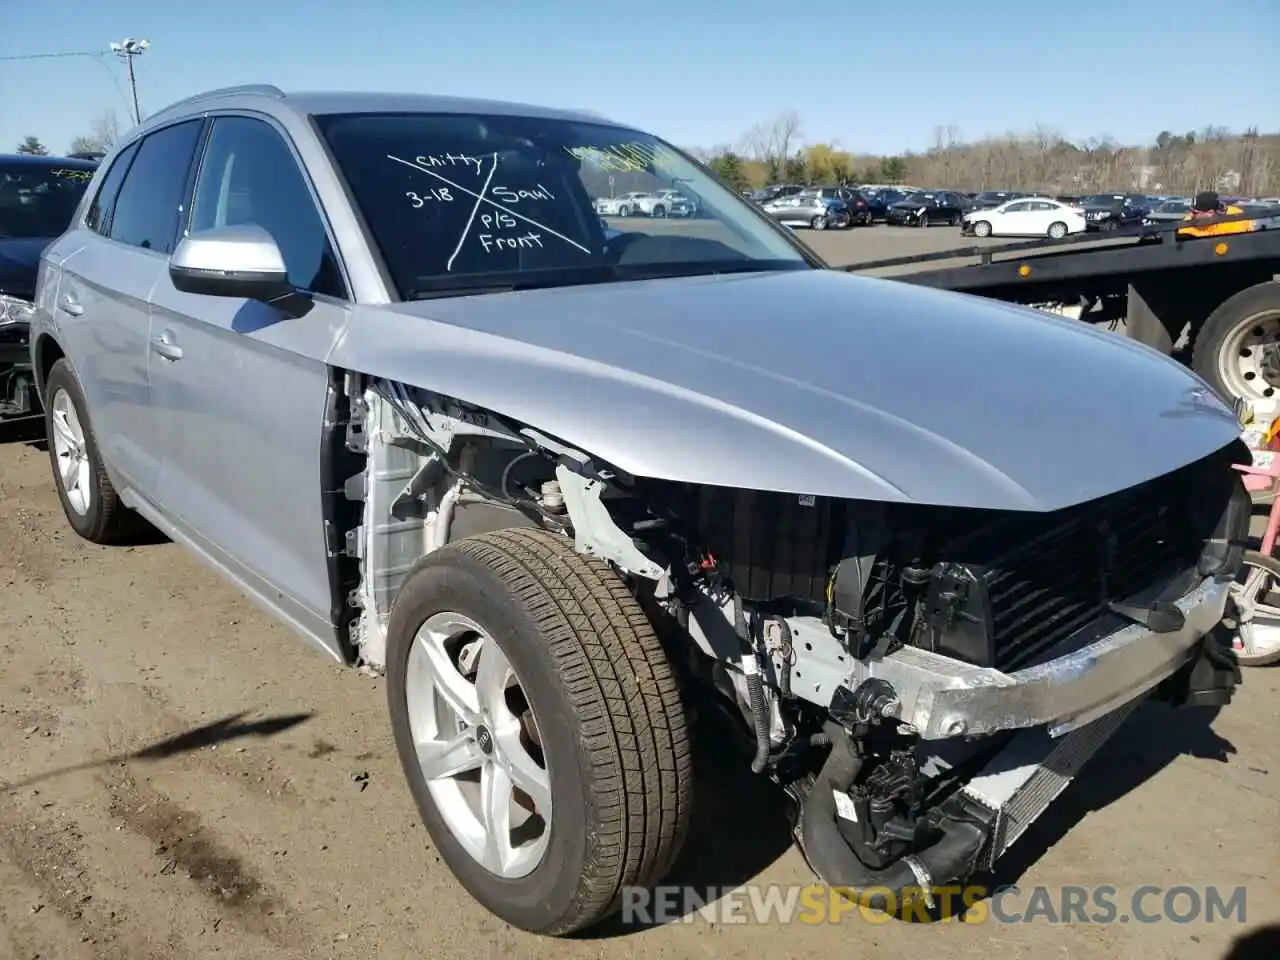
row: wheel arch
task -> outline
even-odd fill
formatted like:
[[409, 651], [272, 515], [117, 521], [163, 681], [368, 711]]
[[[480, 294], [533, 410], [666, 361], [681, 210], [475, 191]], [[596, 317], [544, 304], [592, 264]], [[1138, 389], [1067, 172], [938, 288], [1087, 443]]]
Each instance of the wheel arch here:
[[33, 347], [34, 375], [35, 383], [38, 399], [43, 407], [46, 401], [45, 388], [49, 374], [54, 364], [60, 359], [66, 359], [66, 353], [52, 334], [43, 331], [38, 337]]

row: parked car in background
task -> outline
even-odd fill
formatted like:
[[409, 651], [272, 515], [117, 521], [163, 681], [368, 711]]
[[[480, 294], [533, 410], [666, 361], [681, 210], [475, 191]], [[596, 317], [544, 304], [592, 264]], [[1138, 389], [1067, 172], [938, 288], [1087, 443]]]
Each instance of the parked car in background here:
[[805, 187], [795, 184], [773, 184], [760, 189], [753, 192], [749, 197], [756, 202], [762, 204], [777, 198], [794, 195], [802, 191]]
[[693, 217], [698, 215], [698, 205], [695, 199], [673, 189], [663, 189], [655, 192], [655, 196], [666, 206], [668, 216], [677, 217]]
[[76, 208], [97, 167], [97, 162], [77, 158], [24, 155], [0, 155], [0, 418], [10, 419], [34, 414], [28, 342], [39, 261], [42, 251], [68, 228]]
[[1084, 209], [1089, 229], [1107, 232], [1141, 223], [1148, 211], [1134, 196], [1126, 194], [1097, 194], [1082, 198], [1080, 204]]
[[984, 191], [975, 195], [971, 201], [970, 211], [996, 208], [1012, 200], [1029, 195], [1023, 192], [1005, 191]]
[[843, 201], [850, 213], [851, 222], [856, 225], [868, 225], [872, 223], [872, 216], [869, 201], [861, 192], [853, 188], [845, 186], [823, 186], [806, 188], [800, 195], [814, 195], [829, 199], [837, 199]]
[[1191, 210], [1191, 202], [1185, 199], [1168, 199], [1151, 207], [1146, 213], [1143, 219], [1144, 223], [1153, 224], [1182, 221]]
[[926, 227], [938, 224], [960, 225], [968, 208], [968, 200], [958, 193], [949, 191], [938, 191], [913, 194], [889, 206], [886, 215], [886, 222], [891, 225]]
[[962, 227], [964, 233], [980, 237], [995, 236], [1046, 236], [1053, 239], [1059, 239], [1070, 234], [1083, 233], [1088, 229], [1085, 214], [1081, 208], [1062, 203], [1047, 197], [1031, 197], [1012, 200], [994, 208], [971, 211], [965, 215]]
[[852, 215], [843, 199], [801, 192], [796, 194], [773, 199], [763, 205], [764, 212], [776, 222], [789, 227], [805, 227], [816, 230], [832, 228], [842, 229], [852, 226]]
[[896, 188], [886, 188], [876, 189], [861, 187], [858, 191], [867, 198], [872, 223], [887, 221], [889, 208], [894, 204], [912, 195], [913, 191]]
[[599, 215], [620, 217], [641, 216], [659, 218], [666, 217], [672, 211], [673, 203], [655, 193], [633, 191], [614, 198], [601, 198], [596, 201], [596, 210]]

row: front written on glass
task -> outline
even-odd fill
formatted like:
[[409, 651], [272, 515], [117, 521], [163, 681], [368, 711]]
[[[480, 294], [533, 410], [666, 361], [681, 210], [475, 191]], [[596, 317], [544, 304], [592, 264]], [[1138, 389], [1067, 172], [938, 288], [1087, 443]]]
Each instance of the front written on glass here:
[[674, 149], [648, 135], [616, 126], [531, 117], [417, 114], [320, 116], [317, 120], [402, 296], [409, 298], [454, 290], [513, 289], [726, 272], [807, 269], [816, 264], [784, 233]]

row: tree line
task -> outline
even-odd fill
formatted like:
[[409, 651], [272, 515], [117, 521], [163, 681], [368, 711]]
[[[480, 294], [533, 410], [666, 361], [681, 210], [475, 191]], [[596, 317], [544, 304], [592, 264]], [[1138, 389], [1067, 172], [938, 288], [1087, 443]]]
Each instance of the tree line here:
[[[739, 190], [758, 188], [771, 183], [904, 183], [916, 186], [968, 190], [994, 189], [1047, 192], [1055, 195], [1128, 190], [1188, 195], [1204, 189], [1251, 196], [1280, 195], [1280, 133], [1260, 134], [1255, 128], [1236, 134], [1218, 126], [1177, 134], [1165, 130], [1148, 145], [1123, 145], [1107, 135], [1073, 143], [1046, 127], [966, 143], [953, 125], [934, 128], [931, 147], [923, 152], [883, 156], [860, 153], [833, 141], [805, 143], [800, 113], [788, 111], [755, 125], [742, 136], [738, 144], [688, 150]], [[109, 109], [95, 119], [89, 131], [72, 139], [68, 152], [106, 152], [121, 134], [118, 116]], [[48, 155], [48, 148], [35, 136], [28, 136], [16, 147], [19, 153]]]
[[1046, 192], [1057, 195], [1126, 190], [1188, 195], [1207, 188], [1229, 194], [1260, 196], [1280, 194], [1280, 133], [1261, 134], [1254, 128], [1236, 134], [1218, 126], [1177, 134], [1166, 130], [1148, 145], [1124, 145], [1106, 135], [1075, 143], [1047, 128], [965, 142], [954, 125], [934, 128], [931, 146], [923, 152], [884, 156], [860, 153], [833, 142], [805, 143], [800, 113], [788, 110], [749, 129], [737, 144], [689, 150], [738, 189], [758, 188], [773, 183], [903, 183], [915, 186], [975, 191], [993, 189]]
[[[97, 116], [92, 123], [88, 133], [78, 135], [71, 140], [67, 153], [105, 153], [113, 146], [120, 134], [121, 130], [119, 118], [114, 111], [107, 110]], [[16, 153], [28, 155], [47, 156], [51, 153], [47, 146], [36, 135], [28, 135], [16, 146]]]

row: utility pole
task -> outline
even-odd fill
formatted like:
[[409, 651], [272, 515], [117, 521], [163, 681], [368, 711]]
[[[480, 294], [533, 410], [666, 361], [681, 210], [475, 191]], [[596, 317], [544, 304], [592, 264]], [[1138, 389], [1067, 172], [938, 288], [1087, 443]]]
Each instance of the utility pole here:
[[135, 125], [141, 123], [141, 118], [133, 60], [147, 50], [150, 45], [148, 40], [142, 39], [127, 38], [121, 42], [111, 42], [110, 47], [111, 51], [125, 61], [127, 67], [132, 103], [133, 117]]

